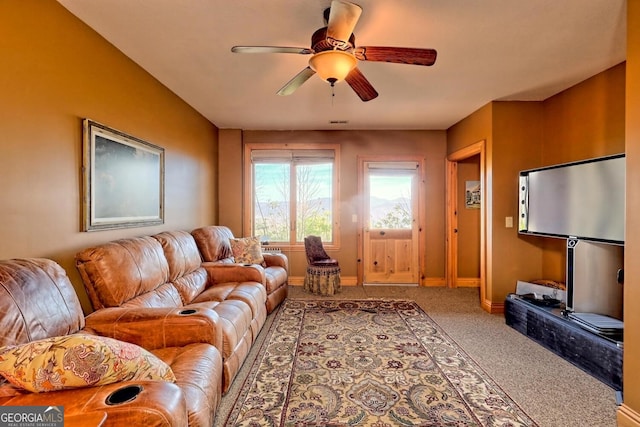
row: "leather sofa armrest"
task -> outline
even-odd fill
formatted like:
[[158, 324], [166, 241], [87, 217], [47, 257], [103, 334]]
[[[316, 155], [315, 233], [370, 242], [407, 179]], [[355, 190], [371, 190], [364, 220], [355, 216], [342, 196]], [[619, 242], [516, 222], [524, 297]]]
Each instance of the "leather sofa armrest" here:
[[267, 267], [276, 266], [282, 267], [288, 272], [289, 271], [288, 266], [288, 259], [286, 255], [281, 253], [277, 253], [273, 254], [264, 253], [263, 256]]
[[[184, 426], [188, 424], [187, 410], [184, 395], [178, 385], [169, 382], [157, 381], [126, 381], [102, 386], [93, 386], [75, 389], [56, 391], [44, 393], [26, 393], [17, 395], [3, 404], [13, 406], [64, 406], [65, 424], [73, 425], [72, 420], [82, 416], [87, 420], [106, 413], [106, 424], [122, 426], [151, 425], [167, 425]], [[108, 404], [107, 399], [117, 400], [118, 395], [113, 396], [117, 392], [125, 398], [134, 395], [131, 400], [120, 403]], [[137, 391], [135, 387], [142, 388], [138, 395], [131, 394]]]
[[207, 272], [209, 280], [209, 285], [213, 286], [218, 283], [239, 282], [246, 282], [251, 281], [260, 283], [264, 285], [266, 282], [265, 272], [263, 267], [257, 264], [244, 265], [240, 264], [217, 264], [208, 262], [204, 262], [202, 265]]
[[148, 350], [169, 347], [182, 347], [189, 344], [202, 342], [212, 344], [222, 352], [223, 348], [222, 330], [217, 324], [219, 320], [218, 314], [213, 310], [202, 308], [191, 308], [187, 306], [175, 308], [148, 308], [144, 307], [126, 308], [107, 308], [98, 310], [88, 315], [85, 320], [84, 331], [136, 344]]

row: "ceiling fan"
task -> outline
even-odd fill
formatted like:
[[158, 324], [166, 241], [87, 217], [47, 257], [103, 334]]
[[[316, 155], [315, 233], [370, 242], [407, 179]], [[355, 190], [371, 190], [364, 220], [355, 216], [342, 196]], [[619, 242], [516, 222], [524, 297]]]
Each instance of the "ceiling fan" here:
[[233, 46], [231, 51], [237, 53], [286, 53], [306, 55], [312, 55], [309, 61], [309, 65], [288, 82], [278, 91], [278, 95], [289, 95], [316, 73], [333, 87], [336, 82], [345, 80], [363, 101], [368, 101], [377, 97], [378, 93], [357, 67], [357, 60], [410, 64], [415, 65], [430, 66], [435, 63], [437, 53], [435, 49], [375, 46], [356, 46], [353, 31], [362, 12], [362, 8], [356, 4], [340, 0], [333, 0], [330, 7], [323, 12], [327, 25], [315, 31], [311, 36], [311, 48], [268, 46]]

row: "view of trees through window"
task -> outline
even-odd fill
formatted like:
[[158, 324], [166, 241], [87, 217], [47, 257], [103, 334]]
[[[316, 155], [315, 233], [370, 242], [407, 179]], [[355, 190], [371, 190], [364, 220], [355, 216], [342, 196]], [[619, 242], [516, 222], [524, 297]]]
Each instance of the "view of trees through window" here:
[[294, 244], [303, 242], [307, 235], [319, 235], [325, 243], [333, 241], [332, 228], [333, 162], [314, 162], [292, 161], [283, 163], [277, 162], [254, 163], [253, 229], [255, 235], [260, 236], [262, 241]]
[[412, 225], [411, 202], [411, 193], [412, 177], [409, 175], [377, 175], [369, 174], [370, 196], [369, 204], [370, 206], [370, 223], [372, 228], [395, 229], [410, 229]]

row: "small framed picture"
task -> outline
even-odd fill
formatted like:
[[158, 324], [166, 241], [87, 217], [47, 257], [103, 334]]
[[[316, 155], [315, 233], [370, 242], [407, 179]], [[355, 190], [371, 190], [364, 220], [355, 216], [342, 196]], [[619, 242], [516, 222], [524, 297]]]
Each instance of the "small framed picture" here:
[[479, 209], [481, 202], [481, 194], [480, 181], [465, 181], [465, 207], [468, 209]]

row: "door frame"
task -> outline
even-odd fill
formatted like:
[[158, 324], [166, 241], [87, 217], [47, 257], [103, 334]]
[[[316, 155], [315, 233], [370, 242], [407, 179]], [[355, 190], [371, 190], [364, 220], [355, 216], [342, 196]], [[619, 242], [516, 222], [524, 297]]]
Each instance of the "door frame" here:
[[485, 163], [486, 155], [486, 140], [482, 140], [448, 155], [446, 161], [446, 234], [445, 281], [447, 287], [456, 287], [458, 276], [458, 265], [457, 256], [458, 252], [457, 217], [456, 211], [458, 204], [458, 180], [457, 171], [459, 162], [476, 155], [480, 155], [480, 179], [481, 193], [480, 216], [480, 301], [482, 306], [486, 307], [487, 283], [486, 277], [487, 269], [487, 236], [486, 232], [487, 206], [487, 187]]
[[426, 198], [425, 177], [425, 170], [426, 160], [423, 156], [411, 155], [400, 155], [396, 156], [386, 155], [375, 155], [367, 156], [357, 155], [357, 192], [359, 199], [357, 229], [357, 285], [363, 285], [364, 281], [364, 266], [363, 262], [364, 252], [364, 232], [365, 222], [364, 215], [366, 211], [365, 206], [366, 201], [364, 192], [365, 188], [365, 163], [370, 162], [401, 162], [414, 161], [419, 164], [417, 197], [418, 215], [418, 252], [416, 255], [418, 258], [418, 282], [420, 286], [424, 285], [425, 277], [425, 268], [426, 264], [424, 255], [426, 246], [424, 228], [426, 213], [426, 209], [425, 202]]

